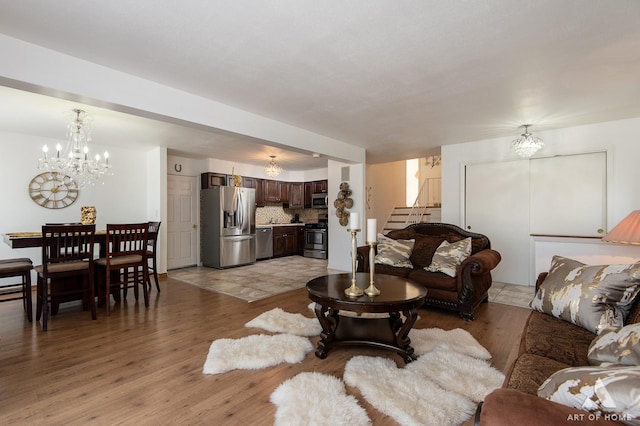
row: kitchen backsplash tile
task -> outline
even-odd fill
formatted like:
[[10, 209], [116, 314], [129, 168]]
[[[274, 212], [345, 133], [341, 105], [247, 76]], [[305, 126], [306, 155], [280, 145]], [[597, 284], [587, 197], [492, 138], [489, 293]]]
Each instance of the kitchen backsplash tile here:
[[314, 223], [318, 222], [318, 215], [321, 211], [318, 209], [293, 209], [283, 208], [281, 204], [275, 203], [268, 203], [263, 207], [256, 207], [256, 224], [258, 225], [271, 223], [272, 218], [274, 223], [290, 223], [294, 217], [295, 214], [298, 214], [301, 222], [308, 223]]

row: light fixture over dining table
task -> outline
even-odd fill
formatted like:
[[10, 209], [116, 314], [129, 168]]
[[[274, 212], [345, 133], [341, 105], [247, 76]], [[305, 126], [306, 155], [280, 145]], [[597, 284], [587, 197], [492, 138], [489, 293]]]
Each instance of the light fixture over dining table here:
[[83, 110], [76, 108], [69, 112], [70, 120], [67, 127], [67, 141], [64, 150], [61, 144], [55, 145], [56, 152], [50, 154], [47, 144], [43, 148], [43, 156], [38, 162], [38, 169], [63, 174], [71, 179], [79, 188], [83, 188], [88, 184], [102, 183], [105, 177], [111, 174], [110, 171], [109, 156], [108, 152], [104, 152], [103, 157], [98, 154], [90, 158], [88, 144], [91, 140], [91, 117]]
[[276, 156], [272, 155], [270, 155], [271, 160], [270, 161], [265, 167], [265, 173], [269, 176], [273, 178], [274, 178], [281, 174], [282, 170], [283, 170], [281, 166], [277, 164], [275, 160]]

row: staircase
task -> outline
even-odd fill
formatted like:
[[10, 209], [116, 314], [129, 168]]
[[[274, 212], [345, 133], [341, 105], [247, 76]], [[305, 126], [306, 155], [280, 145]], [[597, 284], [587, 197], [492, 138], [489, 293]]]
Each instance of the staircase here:
[[400, 207], [394, 207], [388, 217], [383, 228], [383, 234], [396, 229], [402, 229], [411, 224], [422, 222], [441, 222], [440, 205], [441, 198], [440, 187], [441, 178], [432, 178], [426, 179], [421, 188], [413, 206], [409, 207], [404, 206]]
[[401, 229], [405, 228], [408, 224], [412, 223], [416, 223], [418, 221], [428, 221], [428, 212], [425, 219], [424, 214], [421, 220], [412, 221], [416, 216], [413, 212], [413, 207], [394, 207], [386, 221], [385, 225], [383, 229], [383, 233], [386, 234], [389, 230]]

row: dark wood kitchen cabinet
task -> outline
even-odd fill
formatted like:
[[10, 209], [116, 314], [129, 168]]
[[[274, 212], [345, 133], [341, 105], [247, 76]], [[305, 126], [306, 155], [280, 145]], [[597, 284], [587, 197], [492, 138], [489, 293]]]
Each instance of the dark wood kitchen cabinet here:
[[322, 180], [318, 181], [314, 181], [312, 182], [313, 186], [313, 193], [327, 193], [328, 189], [328, 180]]
[[255, 203], [256, 207], [264, 207], [265, 203], [264, 196], [263, 184], [263, 180], [261, 179], [250, 177], [242, 177], [242, 187], [251, 188], [255, 189]]
[[296, 255], [299, 253], [298, 242], [298, 229], [303, 227], [297, 226], [273, 226], [273, 257], [278, 257]]
[[297, 254], [301, 256], [305, 255], [304, 254], [305, 236], [305, 227], [303, 226], [298, 226], [297, 229]]
[[322, 180], [318, 181], [312, 181], [304, 183], [304, 208], [312, 208], [312, 194], [319, 193], [326, 193], [328, 188], [328, 180]]
[[272, 180], [264, 180], [264, 195], [265, 201], [272, 202], [276, 202], [289, 203], [289, 182], [284, 182]]
[[304, 183], [300, 182], [293, 182], [289, 184], [289, 192], [288, 196], [289, 204], [289, 208], [293, 209], [298, 208], [305, 208], [304, 189]]
[[213, 186], [227, 186], [227, 174], [208, 172], [201, 174], [201, 189], [205, 189], [209, 188]]

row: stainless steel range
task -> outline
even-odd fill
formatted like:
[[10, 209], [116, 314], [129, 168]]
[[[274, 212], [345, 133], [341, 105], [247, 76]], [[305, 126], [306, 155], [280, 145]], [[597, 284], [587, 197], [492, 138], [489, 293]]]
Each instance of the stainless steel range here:
[[304, 237], [305, 239], [303, 256], [322, 259], [327, 259], [328, 253], [328, 219], [327, 215], [320, 215], [318, 223], [311, 223], [305, 224]]

